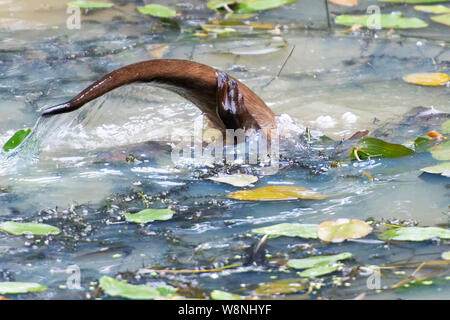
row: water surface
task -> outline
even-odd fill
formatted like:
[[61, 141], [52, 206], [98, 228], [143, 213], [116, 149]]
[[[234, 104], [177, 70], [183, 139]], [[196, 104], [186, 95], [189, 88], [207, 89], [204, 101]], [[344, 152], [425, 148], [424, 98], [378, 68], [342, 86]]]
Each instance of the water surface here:
[[[205, 269], [249, 261], [248, 249], [262, 238], [250, 231], [254, 228], [287, 222], [315, 224], [340, 218], [356, 219], [448, 227], [449, 183], [447, 178], [424, 179], [419, 169], [437, 163], [428, 152], [401, 159], [368, 161], [358, 164], [347, 162], [341, 167], [322, 170], [322, 161], [306, 161], [299, 149], [281, 149], [288, 159], [282, 165], [294, 164], [274, 175], [262, 176], [256, 186], [277, 185], [297, 185], [323, 193], [341, 195], [320, 201], [304, 200], [276, 202], [239, 202], [225, 197], [238, 188], [204, 179], [214, 172], [209, 168], [176, 167], [172, 162], [167, 142], [175, 130], [190, 130], [201, 115], [198, 109], [181, 98], [160, 89], [138, 84], [116, 89], [76, 112], [39, 121], [32, 136], [18, 151], [2, 159], [0, 171], [0, 221], [42, 222], [57, 226], [63, 231], [60, 235], [45, 237], [0, 235], [0, 281], [37, 281], [49, 287], [46, 292], [8, 296], [23, 299], [63, 299], [105, 297], [97, 292], [95, 283], [102, 275], [121, 276], [130, 282], [155, 284], [166, 283], [176, 286], [188, 297], [204, 297], [214, 288], [248, 296], [260, 282], [297, 277], [296, 272], [283, 268], [283, 259], [351, 251], [355, 257], [346, 266], [380, 265], [394, 262], [439, 260], [441, 252], [449, 250], [448, 242], [435, 240], [415, 243], [346, 242], [340, 244], [326, 244], [319, 241], [280, 237], [268, 241], [262, 255], [249, 265], [217, 273], [167, 274], [137, 273], [141, 268], [155, 266], [161, 269]], [[274, 32], [195, 40], [190, 33], [161, 27], [151, 30], [156, 21], [123, 13], [93, 12], [78, 31], [65, 29], [65, 5], [57, 1], [47, 1], [52, 10], [20, 1], [9, 2], [9, 18], [1, 17], [0, 64], [0, 141], [2, 145], [17, 129], [35, 126], [41, 109], [67, 100], [105, 73], [127, 64], [158, 57], [157, 48], [165, 47], [164, 58], [191, 59], [228, 72], [248, 85], [278, 114], [287, 114], [297, 143], [306, 126], [337, 141], [348, 138], [358, 130], [368, 129], [393, 142], [406, 143], [434, 128], [421, 118], [414, 118], [398, 129], [404, 114], [419, 106], [450, 113], [449, 87], [428, 88], [406, 84], [401, 79], [403, 75], [414, 72], [450, 72], [448, 28], [435, 26], [425, 31], [399, 31], [393, 38], [369, 33], [345, 34], [338, 28], [328, 29], [322, 4], [297, 4], [261, 14], [260, 21], [285, 25]], [[365, 277], [357, 272], [347, 274], [337, 273], [347, 285], [334, 285], [330, 277], [324, 279], [324, 286], [310, 294], [308, 298], [353, 298], [365, 291], [366, 298], [381, 299], [407, 298], [450, 299], [449, 282], [442, 276], [432, 285], [403, 290], [368, 290]], [[149, 208], [169, 207], [177, 211], [172, 220], [141, 225], [125, 223], [123, 214]], [[181, 24], [186, 28], [215, 17], [198, 2], [191, 1], [192, 5], [176, 6], [192, 16]], [[67, 267], [77, 265], [81, 271], [81, 290], [66, 289]], [[280, 36], [288, 43], [285, 47], [268, 54], [253, 54], [279, 40]], [[403, 279], [413, 268], [404, 275], [387, 272], [383, 288]], [[143, 159], [130, 164], [125, 158], [131, 153]], [[133, 2], [121, 9], [135, 14]], [[368, 171], [377, 181], [371, 181], [361, 171]], [[286, 299], [306, 298], [302, 295], [286, 295]], [[364, 11], [365, 1], [355, 11]], [[41, 9], [48, 15], [38, 18]], [[332, 14], [342, 10], [332, 7]], [[110, 19], [121, 14], [126, 18]], [[375, 241], [376, 233], [367, 237]]]

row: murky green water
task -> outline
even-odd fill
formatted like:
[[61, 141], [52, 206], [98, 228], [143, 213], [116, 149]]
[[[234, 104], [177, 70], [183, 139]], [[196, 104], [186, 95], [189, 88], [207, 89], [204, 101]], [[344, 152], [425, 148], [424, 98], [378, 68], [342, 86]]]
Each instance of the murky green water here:
[[[411, 223], [448, 228], [450, 188], [448, 178], [424, 177], [419, 169], [437, 163], [429, 153], [419, 153], [407, 158], [365, 161], [357, 164], [346, 162], [340, 168], [328, 168], [329, 161], [317, 158], [317, 152], [305, 152], [299, 136], [307, 126], [338, 141], [349, 137], [358, 130], [368, 129], [375, 135], [391, 142], [404, 143], [439, 127], [450, 113], [449, 88], [444, 86], [435, 88], [408, 85], [401, 80], [403, 75], [415, 72], [450, 72], [449, 27], [433, 25], [425, 30], [398, 31], [390, 38], [381, 31], [377, 37], [370, 33], [343, 34], [338, 26], [328, 31], [323, 3], [300, 1], [288, 7], [261, 13], [258, 21], [281, 24], [271, 34], [265, 31], [218, 38], [203, 38], [156, 24], [155, 20], [132, 16], [134, 4], [124, 1], [124, 13], [94, 12], [83, 18], [81, 30], [66, 30], [64, 5], [51, 4], [49, 8], [17, 8], [12, 18], [0, 17], [3, 24], [12, 19], [9, 29], [0, 29], [0, 141], [2, 145], [17, 129], [34, 126], [42, 109], [69, 99], [104, 74], [124, 65], [157, 57], [156, 46], [165, 48], [164, 58], [192, 59], [228, 72], [247, 84], [286, 122], [296, 121], [289, 132], [295, 136], [282, 142], [281, 151], [286, 158], [277, 174], [259, 177], [257, 187], [269, 185], [295, 185], [338, 196], [323, 200], [302, 200], [275, 202], [248, 202], [227, 199], [226, 194], [240, 189], [204, 179], [215, 172], [210, 168], [175, 167], [171, 160], [167, 142], [175, 130], [190, 130], [201, 115], [197, 108], [171, 93], [144, 85], [132, 85], [117, 89], [76, 112], [40, 121], [32, 138], [19, 151], [8, 157], [2, 155], [0, 174], [0, 221], [44, 222], [59, 227], [62, 234], [47, 237], [15, 236], [0, 232], [0, 281], [23, 281], [38, 282], [49, 287], [46, 292], [7, 296], [13, 299], [73, 299], [105, 296], [98, 292], [95, 282], [103, 275], [120, 276], [131, 283], [168, 284], [178, 287], [181, 295], [191, 298], [206, 297], [214, 288], [250, 297], [259, 283], [297, 277], [296, 271], [284, 268], [285, 260], [317, 254], [353, 253], [354, 257], [335, 276], [341, 277], [341, 283], [335, 284], [331, 276], [322, 278], [323, 285], [306, 296], [305, 291], [281, 297], [285, 299], [323, 298], [350, 299], [364, 292], [369, 299], [420, 298], [427, 299], [450, 299], [450, 281], [445, 279], [445, 268], [433, 278], [432, 284], [394, 290], [388, 288], [412, 273], [417, 265], [384, 271], [379, 292], [367, 287], [367, 278], [357, 266], [440, 260], [441, 253], [450, 249], [448, 241], [401, 242], [349, 241], [339, 244], [327, 244], [317, 240], [281, 237], [268, 240], [255, 257], [250, 252], [262, 237], [251, 232], [253, 228], [288, 222], [315, 224], [340, 218]], [[139, 225], [124, 222], [124, 213], [142, 210], [148, 206], [154, 208], [171, 207], [176, 213], [171, 220]], [[175, 8], [183, 13], [182, 28], [187, 29], [215, 17], [198, 0]], [[141, 268], [153, 266], [158, 269], [212, 269], [242, 262], [243, 266], [219, 272], [184, 274], [138, 272]], [[64, 287], [68, 278], [67, 268], [74, 265], [80, 268], [82, 289], [74, 290]], [[271, 53], [255, 55], [280, 40], [273, 36], [286, 40], [288, 45]], [[401, 10], [410, 15], [415, 11], [407, 6], [391, 6], [383, 4], [382, 10]], [[50, 16], [30, 26], [20, 21], [30, 23], [40, 9]], [[364, 12], [368, 4], [377, 2], [362, 1], [359, 6], [346, 12]], [[124, 159], [131, 153], [141, 160], [130, 164]], [[275, 77], [294, 46], [294, 50], [279, 76]], [[341, 8], [330, 6], [331, 15], [345, 11]], [[428, 109], [412, 111], [410, 118], [403, 116], [419, 105]], [[326, 154], [338, 149], [337, 142], [327, 147]], [[377, 233], [373, 233], [364, 240], [377, 240]], [[443, 114], [427, 117], [429, 110]], [[376, 181], [368, 179], [363, 170], [375, 177]], [[252, 171], [247, 165], [241, 170]]]

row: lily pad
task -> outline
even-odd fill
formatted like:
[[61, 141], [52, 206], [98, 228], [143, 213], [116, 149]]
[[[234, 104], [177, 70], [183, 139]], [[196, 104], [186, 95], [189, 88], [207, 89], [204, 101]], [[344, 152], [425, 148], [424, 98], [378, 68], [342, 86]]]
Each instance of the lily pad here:
[[[428, 26], [426, 22], [420, 19], [414, 17], [410, 18], [395, 14], [380, 14], [379, 20], [381, 28], [392, 29], [403, 29], [420, 28], [424, 28]], [[334, 23], [347, 26], [352, 26], [358, 24], [366, 28], [373, 25], [374, 21], [374, 15], [348, 15], [344, 14], [336, 17]]]
[[223, 11], [223, 9], [227, 8], [227, 11], [231, 10], [238, 13], [249, 13], [272, 9], [279, 7], [283, 5], [295, 2], [297, 0], [212, 0], [207, 2], [207, 8], [214, 10]]
[[432, 174], [438, 174], [442, 175], [446, 177], [450, 177], [450, 162], [447, 162], [443, 163], [433, 166], [426, 167], [421, 169], [421, 171]]
[[310, 238], [314, 239], [318, 238], [317, 229], [317, 225], [304, 224], [286, 223], [279, 224], [260, 228], [252, 229], [252, 232], [260, 234], [275, 236], [300, 237], [303, 238]]
[[165, 285], [158, 287], [152, 287], [145, 285], [134, 285], [130, 284], [125, 281], [121, 281], [107, 276], [100, 277], [99, 284], [100, 288], [108, 295], [118, 297], [123, 297], [129, 299], [146, 300], [150, 300], [155, 299], [172, 294], [176, 293], [177, 289], [173, 287]]
[[444, 85], [448, 80], [449, 82], [449, 77], [447, 74], [441, 73], [412, 73], [414, 74], [409, 74], [403, 77], [403, 80], [406, 82], [418, 85], [429, 86], [435, 86]]
[[21, 144], [24, 139], [31, 133], [31, 129], [27, 128], [29, 129], [23, 129], [18, 131], [4, 144], [3, 149], [6, 153], [7, 152], [11, 150], [14, 149]]
[[149, 15], [160, 18], [172, 18], [176, 16], [176, 12], [175, 10], [160, 4], [148, 4], [150, 5], [143, 6], [139, 6], [137, 7], [138, 11], [144, 14]]
[[348, 239], [358, 239], [364, 237], [371, 232], [372, 228], [366, 222], [356, 219], [351, 220], [347, 219], [339, 219], [335, 221], [327, 221], [323, 222], [319, 225], [317, 230], [319, 238], [324, 241], [336, 243], [342, 242]]
[[237, 191], [227, 195], [228, 198], [233, 199], [239, 200], [260, 201], [282, 200], [303, 199], [311, 199], [318, 200], [325, 199], [329, 197], [328, 195], [322, 195], [314, 191], [305, 188], [294, 186], [267, 186], [259, 188], [244, 190]]
[[287, 266], [296, 269], [307, 269], [312, 268], [318, 266], [322, 266], [334, 263], [338, 261], [349, 259], [353, 256], [350, 252], [345, 252], [340, 254], [335, 255], [323, 256], [315, 256], [307, 258], [301, 259], [291, 259], [287, 261]]
[[431, 239], [436, 238], [446, 239], [450, 239], [450, 230], [436, 227], [402, 227], [400, 228], [396, 228], [390, 229], [382, 233], [379, 237], [380, 239], [385, 240], [411, 241], [422, 241]]
[[433, 157], [434, 158], [441, 161], [445, 161], [450, 160], [450, 140], [445, 142], [431, 148], [430, 150], [431, 154]]
[[442, 14], [444, 15], [432, 16], [431, 19], [432, 20], [435, 22], [449, 26], [450, 26], [450, 14]]
[[356, 157], [355, 154], [357, 150], [358, 158], [363, 159], [367, 159], [368, 157], [391, 158], [400, 157], [410, 155], [414, 153], [414, 150], [411, 149], [399, 144], [392, 144], [376, 138], [370, 137], [365, 137], [358, 141], [358, 143], [351, 149], [350, 154], [350, 159], [355, 161]]
[[321, 265], [310, 268], [304, 271], [299, 273], [300, 278], [301, 277], [308, 278], [313, 278], [328, 274], [336, 271], [337, 269], [337, 265], [335, 264], [333, 265]]
[[50, 225], [37, 223], [25, 223], [8, 221], [10, 222], [6, 222], [0, 223], [0, 230], [1, 230], [14, 235], [30, 234], [39, 235], [55, 235], [60, 233], [60, 229], [56, 227]]
[[437, 14], [441, 14], [450, 13], [450, 8], [443, 5], [418, 5], [414, 6], [414, 8], [415, 10], [425, 12]]
[[241, 13], [260, 11], [277, 8], [283, 5], [292, 3], [296, 1], [297, 0], [240, 0], [237, 6], [237, 11]]
[[416, 138], [414, 142], [414, 146], [415, 152], [422, 152], [427, 151], [432, 144], [432, 143], [436, 141], [432, 138], [428, 136], [423, 136]]
[[39, 284], [38, 283], [22, 282], [0, 282], [0, 294], [16, 294], [32, 292], [38, 292], [47, 290], [47, 287]]
[[243, 298], [242, 296], [235, 294], [234, 294], [219, 290], [215, 290], [210, 293], [210, 297], [214, 300], [242, 300]]
[[299, 292], [305, 290], [309, 288], [309, 281], [304, 280], [295, 278], [293, 279], [283, 279], [278, 281], [262, 283], [254, 290], [254, 294], [261, 295], [270, 296], [280, 294], [289, 294]]
[[175, 212], [170, 209], [146, 209], [134, 214], [128, 213], [125, 214], [125, 216], [126, 220], [130, 222], [141, 223], [145, 223], [152, 222], [157, 220], [159, 221], [163, 221], [168, 220], [172, 218], [174, 213]]
[[71, 7], [77, 7], [83, 9], [94, 9], [109, 8], [114, 6], [114, 4], [109, 2], [103, 2], [83, 1], [72, 1], [74, 2], [69, 2], [67, 5]]
[[207, 179], [215, 181], [217, 182], [229, 184], [238, 187], [245, 187], [258, 181], [258, 177], [251, 175], [239, 174], [235, 174], [237, 175], [220, 175], [217, 177], [211, 177]]

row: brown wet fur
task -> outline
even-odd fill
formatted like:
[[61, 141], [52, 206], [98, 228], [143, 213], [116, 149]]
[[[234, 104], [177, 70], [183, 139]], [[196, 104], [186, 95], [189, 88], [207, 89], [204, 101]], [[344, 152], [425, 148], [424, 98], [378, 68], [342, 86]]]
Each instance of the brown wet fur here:
[[[219, 116], [218, 107], [227, 97], [222, 94], [218, 94], [218, 75], [219, 71], [206, 65], [191, 61], [174, 59], [156, 59], [132, 64], [113, 71], [91, 85], [71, 100], [63, 104], [48, 109], [43, 112], [43, 116], [68, 112], [78, 109], [88, 102], [118, 87], [135, 82], [147, 82], [153, 85], [164, 88], [176, 93], [190, 101], [202, 110], [216, 127], [222, 130], [235, 128], [227, 127]], [[239, 101], [233, 101], [239, 106], [245, 103], [245, 108], [240, 114], [239, 127], [243, 129], [253, 128], [260, 129], [276, 129], [275, 115], [258, 96], [245, 85], [233, 77], [228, 75], [228, 79], [237, 83], [238, 92], [233, 92]]]

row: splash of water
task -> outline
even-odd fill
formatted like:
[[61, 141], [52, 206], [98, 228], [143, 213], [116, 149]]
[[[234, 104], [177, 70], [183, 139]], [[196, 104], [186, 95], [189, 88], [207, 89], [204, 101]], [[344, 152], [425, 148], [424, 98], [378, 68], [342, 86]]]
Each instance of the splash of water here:
[[27, 137], [18, 147], [13, 150], [9, 152], [4, 152], [3, 149], [0, 153], [0, 175], [4, 175], [9, 174], [16, 171], [20, 167], [37, 161], [40, 150], [39, 136], [40, 136], [42, 131], [41, 129], [42, 127], [40, 118], [36, 123], [30, 134]]
[[[2, 151], [0, 154], [0, 175], [5, 175], [13, 173], [22, 168], [35, 164], [39, 159], [39, 155], [42, 150], [47, 151], [51, 151], [61, 143], [66, 146], [74, 144], [67, 144], [67, 140], [82, 140], [83, 136], [84, 128], [97, 119], [101, 113], [100, 110], [106, 100], [100, 99], [90, 107], [71, 113], [45, 118], [39, 118], [36, 123], [29, 136], [15, 149], [7, 153]], [[279, 143], [280, 151], [289, 157], [293, 157], [301, 155], [305, 158], [309, 153], [310, 149], [305, 141], [305, 127], [300, 124], [293, 118], [285, 113], [277, 117]], [[262, 138], [261, 134], [256, 133], [249, 136], [248, 144], [250, 141], [258, 143]], [[185, 159], [184, 163], [187, 167], [203, 165], [205, 163], [194, 163]], [[233, 165], [242, 165], [242, 163], [237, 162]], [[69, 139], [75, 134], [74, 139]], [[226, 156], [226, 150], [223, 155]]]
[[43, 145], [53, 137], [66, 129], [70, 124], [67, 120], [68, 115], [64, 115], [59, 117], [52, 117], [46, 118], [40, 117], [36, 122], [31, 132], [19, 146], [9, 152], [0, 151], [0, 175], [2, 176], [17, 172], [20, 168], [28, 167], [38, 162], [40, 153]]

